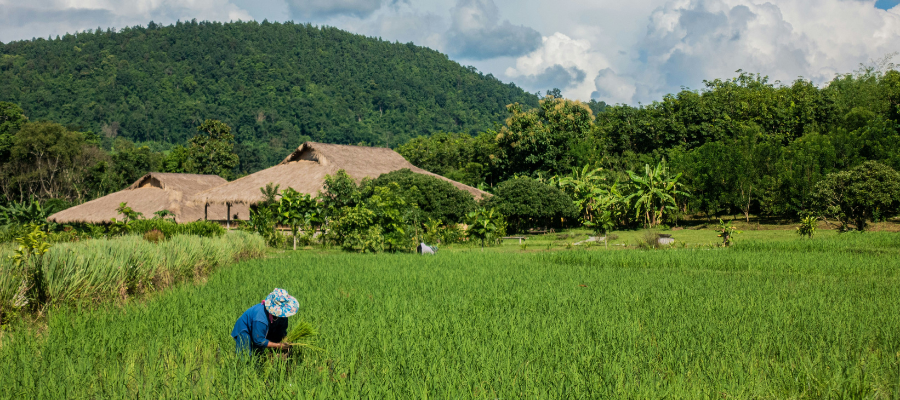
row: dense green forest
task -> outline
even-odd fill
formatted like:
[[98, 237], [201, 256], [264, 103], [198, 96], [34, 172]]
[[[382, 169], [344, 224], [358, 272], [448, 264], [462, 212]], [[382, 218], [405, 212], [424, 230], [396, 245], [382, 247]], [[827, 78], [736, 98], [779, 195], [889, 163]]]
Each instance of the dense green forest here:
[[[414, 139], [397, 149], [416, 166], [471, 184], [489, 188], [515, 176], [527, 176], [553, 183], [566, 176], [580, 179], [597, 167], [603, 170], [594, 174], [605, 183], [596, 185], [608, 199], [611, 188], [618, 182], [617, 191], [635, 181], [627, 171], [645, 171], [645, 165], [656, 166], [663, 162], [670, 177], [679, 174], [678, 185], [687, 194], [672, 201], [680, 212], [670, 213], [673, 218], [686, 213], [704, 213], [711, 216], [733, 214], [795, 217], [817, 209], [816, 186], [830, 174], [845, 171], [872, 160], [900, 170], [900, 73], [890, 67], [867, 66], [853, 73], [838, 76], [821, 87], [801, 78], [791, 83], [770, 82], [764, 76], [738, 71], [736, 78], [708, 81], [702, 90], [684, 90], [647, 105], [637, 106], [619, 105], [606, 107], [597, 114], [592, 106], [555, 97], [546, 97], [537, 108], [528, 109], [513, 104], [504, 126], [474, 136], [463, 133], [440, 133]], [[893, 216], [883, 206], [880, 218]]]
[[[18, 104], [32, 121], [52, 120], [78, 131], [99, 133], [102, 139], [125, 138], [157, 150], [168, 150], [172, 144], [183, 144], [194, 135], [196, 127], [207, 119], [219, 119], [233, 128], [239, 162], [236, 172], [253, 172], [273, 165], [304, 140], [334, 143], [395, 146], [417, 136], [439, 131], [476, 133], [503, 121], [506, 105], [516, 102], [536, 107], [538, 97], [450, 60], [446, 55], [427, 48], [361, 36], [333, 28], [290, 23], [246, 22], [223, 23], [190, 21], [164, 27], [150, 22], [147, 27], [77, 33], [51, 39], [40, 39], [0, 44], [0, 101]], [[112, 140], [104, 141], [110, 150]]]

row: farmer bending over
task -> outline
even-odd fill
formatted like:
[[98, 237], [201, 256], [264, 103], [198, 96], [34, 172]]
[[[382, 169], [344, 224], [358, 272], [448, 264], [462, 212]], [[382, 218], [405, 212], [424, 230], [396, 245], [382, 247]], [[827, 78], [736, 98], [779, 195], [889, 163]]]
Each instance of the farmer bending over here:
[[293, 315], [298, 311], [299, 305], [298, 301], [284, 290], [277, 288], [268, 295], [264, 301], [251, 307], [242, 314], [237, 321], [231, 334], [236, 343], [236, 349], [238, 353], [245, 352], [259, 355], [265, 348], [289, 349], [290, 345], [279, 343], [286, 335], [287, 325], [287, 318]]

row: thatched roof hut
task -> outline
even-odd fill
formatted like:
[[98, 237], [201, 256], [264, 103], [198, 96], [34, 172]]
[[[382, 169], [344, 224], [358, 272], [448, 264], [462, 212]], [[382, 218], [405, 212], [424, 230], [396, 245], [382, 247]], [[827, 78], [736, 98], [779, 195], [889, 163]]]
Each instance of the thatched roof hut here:
[[476, 188], [449, 179], [416, 167], [410, 163], [399, 154], [388, 148], [366, 147], [306, 142], [277, 165], [203, 192], [196, 196], [197, 201], [204, 201], [210, 204], [254, 204], [263, 200], [260, 189], [270, 183], [280, 185], [281, 190], [290, 187], [300, 192], [315, 196], [323, 189], [326, 175], [333, 175], [342, 169], [358, 183], [367, 177], [375, 179], [382, 174], [403, 169], [409, 169], [414, 172], [435, 177], [449, 182], [458, 188], [468, 192], [478, 199], [489, 194]]
[[[205, 219], [206, 211], [210, 219], [226, 219], [226, 207], [222, 205], [210, 205], [207, 211], [204, 203], [194, 201], [194, 196], [205, 190], [227, 183], [226, 179], [213, 175], [207, 175], [151, 172], [145, 175], [124, 190], [107, 195], [51, 215], [48, 220], [59, 223], [108, 223], [113, 218], [122, 219], [115, 209], [123, 202], [127, 202], [129, 207], [149, 218], [157, 211], [168, 210], [174, 213], [176, 222], [188, 222]], [[248, 215], [248, 206], [231, 209], [232, 214], [246, 219]]]

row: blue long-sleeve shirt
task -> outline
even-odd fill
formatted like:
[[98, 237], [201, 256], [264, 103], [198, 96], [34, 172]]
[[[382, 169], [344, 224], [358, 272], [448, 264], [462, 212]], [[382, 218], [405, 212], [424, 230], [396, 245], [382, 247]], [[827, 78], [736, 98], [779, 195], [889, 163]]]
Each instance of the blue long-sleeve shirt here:
[[249, 337], [251, 343], [250, 344], [252, 348], [264, 348], [268, 346], [269, 341], [266, 337], [268, 333], [270, 322], [263, 304], [256, 304], [245, 311], [238, 319], [232, 331], [231, 336], [237, 339], [238, 337], [243, 336]]

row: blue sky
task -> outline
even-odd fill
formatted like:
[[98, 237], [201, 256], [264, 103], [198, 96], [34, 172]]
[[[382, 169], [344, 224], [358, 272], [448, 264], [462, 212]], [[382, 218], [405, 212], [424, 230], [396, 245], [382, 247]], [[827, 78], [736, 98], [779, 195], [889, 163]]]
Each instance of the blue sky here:
[[151, 20], [166, 24], [179, 20], [255, 20], [311, 22], [393, 41], [410, 42], [440, 50], [464, 65], [470, 65], [533, 92], [559, 87], [567, 97], [629, 104], [646, 103], [685, 87], [699, 89], [704, 79], [733, 78], [737, 69], [769, 75], [771, 79], [789, 82], [802, 77], [824, 85], [837, 74], [855, 71], [861, 64], [889, 60], [900, 48], [900, 0], [639, 0], [571, 0], [564, 2], [538, 0], [181, 0], [134, 0], [126, 2], [107, 0], [0, 0], [0, 42], [51, 36], [87, 29], [144, 25]]

